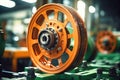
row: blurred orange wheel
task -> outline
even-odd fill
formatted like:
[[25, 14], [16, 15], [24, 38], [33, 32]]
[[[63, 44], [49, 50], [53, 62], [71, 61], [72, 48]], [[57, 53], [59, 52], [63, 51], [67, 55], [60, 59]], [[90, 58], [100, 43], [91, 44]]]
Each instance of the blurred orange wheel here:
[[116, 38], [112, 33], [113, 32], [107, 31], [101, 31], [97, 36], [96, 41], [96, 45], [98, 49], [98, 51], [99, 51], [104, 54], [108, 54], [114, 51], [116, 47], [117, 43], [117, 39]]
[[[86, 29], [84, 26], [83, 22], [80, 17], [76, 12], [74, 9], [64, 6], [60, 4], [56, 4], [52, 3], [53, 4], [47, 4], [39, 8], [32, 18], [30, 23], [29, 26], [27, 38], [28, 50], [30, 54], [30, 56], [34, 64], [42, 71], [48, 73], [60, 73], [64, 71], [68, 70], [75, 67], [80, 64], [82, 60], [85, 52], [86, 50], [87, 40]], [[70, 30], [71, 28], [71, 32]]]

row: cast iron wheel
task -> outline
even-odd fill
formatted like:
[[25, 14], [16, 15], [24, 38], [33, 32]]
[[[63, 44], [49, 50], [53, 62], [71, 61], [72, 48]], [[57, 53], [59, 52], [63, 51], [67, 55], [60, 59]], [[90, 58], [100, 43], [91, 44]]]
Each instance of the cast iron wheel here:
[[104, 54], [108, 54], [114, 51], [116, 47], [117, 41], [116, 37], [113, 35], [111, 31], [103, 31], [99, 32], [99, 34], [97, 36], [96, 41], [96, 45], [98, 49], [98, 51], [99, 51]]
[[[30, 54], [30, 56], [34, 64], [42, 71], [48, 73], [60, 73], [64, 71], [70, 70], [70, 69], [75, 67], [79, 65], [82, 61], [83, 57], [87, 47], [87, 36], [86, 29], [82, 20], [75, 10], [69, 7], [58, 4], [50, 3], [52, 4], [47, 4], [39, 8], [32, 18], [30, 23], [29, 26], [27, 38], [28, 50]], [[68, 30], [71, 29], [72, 29], [72, 31]], [[71, 46], [72, 44], [72, 48]]]

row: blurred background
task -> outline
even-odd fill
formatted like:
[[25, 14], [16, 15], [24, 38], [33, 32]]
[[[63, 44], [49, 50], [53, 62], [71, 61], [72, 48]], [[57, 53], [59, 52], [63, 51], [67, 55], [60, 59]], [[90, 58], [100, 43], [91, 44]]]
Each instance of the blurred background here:
[[[29, 24], [32, 17], [39, 7], [40, 7], [45, 4], [50, 3], [60, 3], [71, 7], [75, 9], [80, 15], [84, 22], [87, 29], [87, 31], [88, 35], [92, 37], [95, 41], [97, 33], [104, 30], [108, 30], [113, 32], [117, 32], [118, 35], [120, 31], [120, 8], [119, 6], [120, 0], [0, 0], [0, 29], [2, 29], [4, 33], [5, 45], [5, 51], [3, 57], [8, 59], [4, 59], [0, 62], [4, 62], [4, 65], [3, 65], [6, 70], [17, 71], [23, 71], [24, 69], [23, 65], [24, 66], [28, 66], [33, 64], [31, 62], [29, 59], [29, 55], [27, 52], [26, 35], [27, 35], [28, 27]], [[24, 57], [26, 61], [24, 63]], [[13, 56], [13, 52], [14, 54], [15, 52], [14, 57]], [[11, 66], [9, 67], [8, 67], [10, 64], [11, 65]], [[13, 60], [13, 57], [14, 58], [16, 59]], [[8, 58], [12, 58], [12, 59], [10, 59]], [[18, 65], [17, 63], [18, 61]]]
[[87, 28], [87, 30], [90, 34], [90, 35], [95, 37], [95, 36], [100, 30], [104, 30], [119, 31], [120, 29], [120, 17], [119, 0], [103, 0], [105, 1], [99, 0], [3, 0], [5, 1], [0, 1], [0, 28], [3, 28], [5, 32], [6, 46], [9, 47], [24, 47], [27, 45], [25, 44], [24, 44], [26, 36], [28, 25], [32, 16], [36, 11], [39, 7], [47, 3], [60, 3], [65, 5], [70, 6], [77, 10], [80, 15], [83, 19]]

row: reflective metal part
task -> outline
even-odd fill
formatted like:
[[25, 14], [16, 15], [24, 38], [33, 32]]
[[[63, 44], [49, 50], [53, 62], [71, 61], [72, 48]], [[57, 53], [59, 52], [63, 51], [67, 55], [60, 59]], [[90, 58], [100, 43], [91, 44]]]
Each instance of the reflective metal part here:
[[47, 50], [51, 50], [55, 48], [57, 46], [58, 42], [56, 41], [58, 41], [58, 37], [55, 36], [59, 36], [58, 35], [53, 28], [46, 28], [43, 30], [41, 30], [38, 38], [39, 43], [41, 47]]

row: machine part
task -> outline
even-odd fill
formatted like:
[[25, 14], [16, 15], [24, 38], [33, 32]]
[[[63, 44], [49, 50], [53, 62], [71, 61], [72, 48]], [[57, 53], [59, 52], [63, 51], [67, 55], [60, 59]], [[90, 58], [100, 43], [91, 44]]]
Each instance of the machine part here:
[[2, 70], [1, 76], [4, 77], [12, 78], [18, 75], [18, 73], [9, 71]]
[[[120, 62], [120, 56], [119, 58], [120, 54], [119, 53], [117, 54], [118, 53], [115, 53], [107, 55], [100, 54], [99, 53], [97, 57], [100, 57], [95, 59], [96, 62], [87, 63], [89, 64], [83, 68], [83, 66], [82, 68], [80, 64], [80, 66], [76, 67], [68, 72], [66, 72], [58, 74], [49, 74], [42, 72], [36, 67], [27, 67], [25, 68], [25, 72], [18, 73], [18, 77], [13, 78], [15, 79], [10, 78], [10, 80], [27, 80], [22, 78], [23, 77], [24, 77], [30, 79], [34, 78], [32, 79], [35, 80], [120, 80], [120, 68], [119, 70]], [[29, 77], [29, 78], [28, 77], [28, 72], [30, 72]], [[82, 62], [85, 63], [84, 65], [86, 65], [86, 63], [87, 62]], [[107, 61], [107, 65], [106, 63]], [[22, 79], [19, 79], [20, 78]]]
[[0, 56], [1, 58], [4, 52], [5, 44], [4, 33], [2, 29], [0, 29], [0, 42], [1, 40], [0, 47]]
[[35, 76], [36, 78], [34, 68], [30, 68], [29, 70], [28, 68], [27, 79], [28, 80], [35, 80]]
[[[38, 72], [40, 71], [36, 68], [35, 72], [36, 76], [35, 80], [120, 80], [120, 76], [119, 78], [120, 73], [118, 73], [120, 70], [116, 71], [118, 68], [116, 68], [113, 66], [117, 63], [114, 62], [119, 62], [119, 59], [115, 59], [114, 57], [116, 57], [120, 56], [120, 54], [109, 54], [112, 56], [107, 55], [104, 57], [105, 56], [101, 54], [101, 57], [103, 58], [107, 58], [102, 61], [99, 61], [103, 59], [101, 59], [97, 60], [96, 63], [88, 63], [87, 67], [84, 67], [84, 68], [80, 66], [76, 67], [70, 71], [69, 72], [65, 72], [61, 74], [47, 74], [42, 72]], [[103, 63], [104, 60], [106, 60], [110, 62], [110, 64]], [[26, 71], [28, 71], [29, 66], [28, 68], [27, 66]], [[86, 62], [84, 62], [85, 64], [86, 66]], [[35, 70], [35, 67], [34, 68]]]
[[97, 36], [96, 41], [96, 45], [98, 49], [98, 51], [99, 51], [104, 54], [108, 54], [114, 51], [117, 45], [117, 38], [111, 33], [113, 32], [107, 31], [103, 31], [99, 32], [99, 34]]
[[[41, 47], [49, 51], [50, 50], [52, 50], [57, 46], [58, 42], [58, 35], [56, 31], [55, 32], [54, 28], [49, 27], [48, 29], [48, 27], [43, 30], [41, 30], [38, 38], [39, 43]], [[60, 50], [59, 47], [58, 50]]]
[[[90, 62], [95, 59], [95, 58], [97, 54], [97, 49], [93, 39], [91, 38], [93, 37], [88, 36], [87, 46], [87, 50], [84, 56], [84, 60], [88, 62]], [[72, 42], [70, 46], [71, 50], [72, 49], [74, 44], [72, 43], [74, 43], [74, 39], [71, 40]], [[68, 29], [71, 34], [73, 31], [73, 29], [69, 27]]]
[[87, 61], [83, 61], [81, 67], [83, 68], [87, 68], [88, 66]]
[[88, 62], [90, 62], [95, 59], [96, 55], [97, 55], [97, 51], [96, 46], [92, 38], [90, 37], [88, 37], [88, 39], [87, 50], [85, 54], [84, 59], [85, 60]]
[[[69, 70], [77, 66], [82, 62], [84, 54], [86, 50], [87, 46], [87, 36], [86, 29], [82, 20], [78, 14], [75, 10], [69, 7], [60, 4], [56, 4], [52, 3], [51, 4], [47, 4], [39, 8], [38, 10], [32, 18], [30, 23], [29, 26], [27, 38], [28, 50], [30, 54], [30, 56], [34, 64], [42, 71], [48, 73], [60, 73], [64, 71]], [[73, 31], [71, 33], [69, 30], [70, 27]], [[71, 49], [71, 44], [73, 44], [72, 47]]]

